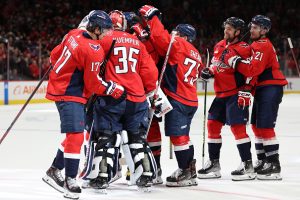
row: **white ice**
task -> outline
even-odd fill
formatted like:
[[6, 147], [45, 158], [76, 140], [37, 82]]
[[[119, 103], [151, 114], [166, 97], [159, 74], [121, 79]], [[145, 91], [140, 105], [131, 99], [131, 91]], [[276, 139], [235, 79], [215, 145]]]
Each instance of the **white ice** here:
[[[223, 143], [220, 160], [222, 169], [222, 178], [215, 180], [198, 180], [198, 186], [194, 187], [176, 188], [169, 188], [164, 185], [154, 186], [151, 193], [143, 193], [137, 190], [134, 186], [128, 187], [124, 177], [111, 185], [107, 195], [99, 194], [92, 190], [84, 190], [80, 199], [89, 200], [104, 199], [133, 200], [160, 199], [185, 200], [196, 199], [200, 200], [209, 199], [228, 199], [232, 200], [237, 199], [270, 199], [274, 200], [283, 199], [300, 199], [300, 111], [300, 95], [289, 94], [284, 96], [280, 109], [276, 129], [277, 137], [280, 143], [280, 157], [283, 181], [262, 181], [256, 180], [252, 181], [234, 182], [231, 179], [230, 172], [238, 167], [240, 161], [234, 138], [228, 127], [223, 127]], [[54, 200], [63, 199], [62, 194], [49, 187], [41, 180], [52, 161], [58, 146], [63, 137], [59, 132], [59, 117], [54, 104], [30, 104], [23, 113], [0, 147], [0, 200]], [[195, 156], [197, 160], [197, 168], [201, 167], [202, 156], [203, 112], [203, 96], [199, 96], [199, 108], [194, 118], [190, 134], [195, 147]], [[0, 106], [0, 137], [5, 132], [20, 109], [22, 105], [13, 105], [9, 106]], [[177, 167], [176, 159], [169, 160], [169, 139], [163, 136], [162, 163], [163, 178], [171, 174]], [[252, 141], [254, 142], [254, 136], [249, 126], [248, 131]], [[209, 106], [213, 98], [209, 95], [207, 105]], [[253, 142], [252, 150], [254, 161], [256, 158], [254, 151], [254, 144]], [[123, 168], [123, 176], [125, 173], [125, 165]], [[207, 150], [205, 154], [207, 156]]]

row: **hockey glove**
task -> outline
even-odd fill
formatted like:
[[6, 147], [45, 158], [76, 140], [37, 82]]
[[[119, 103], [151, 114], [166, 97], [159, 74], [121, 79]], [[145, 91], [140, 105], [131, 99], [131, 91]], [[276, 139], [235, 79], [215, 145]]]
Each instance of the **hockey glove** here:
[[227, 65], [228, 66], [233, 68], [234, 69], [236, 68], [237, 64], [241, 61], [241, 57], [239, 56], [233, 51], [226, 49], [225, 49], [222, 54], [221, 57], [221, 61]]
[[150, 32], [148, 26], [145, 28], [143, 28], [141, 24], [137, 23], [131, 27], [131, 29], [136, 36], [137, 36], [139, 40], [144, 41], [148, 39], [149, 39], [150, 35]]
[[160, 95], [154, 95], [152, 100], [151, 103], [151, 107], [154, 111], [155, 114], [158, 114], [162, 112], [163, 99], [160, 97], [158, 96]]
[[244, 109], [249, 107], [251, 103], [251, 86], [245, 86], [244, 89], [239, 91], [238, 94], [238, 107], [244, 110]]
[[106, 96], [107, 95], [108, 95], [112, 96], [114, 99], [121, 100], [122, 100], [126, 98], [126, 92], [124, 88], [122, 87], [124, 86], [119, 85], [116, 83], [112, 81], [107, 82], [107, 84], [108, 84], [105, 91]]
[[125, 18], [127, 22], [127, 27], [130, 27], [137, 23], [139, 21], [139, 17], [137, 16], [135, 12], [125, 12], [123, 13], [125, 16]]
[[201, 71], [200, 78], [204, 81], [208, 81], [209, 79], [213, 77], [213, 73], [209, 68], [205, 68]]
[[141, 7], [138, 12], [139, 12], [139, 14], [143, 19], [144, 20], [147, 22], [147, 21], [152, 19], [154, 17], [152, 16], [157, 16], [160, 20], [161, 16], [161, 12], [156, 8], [150, 5], [145, 5]]

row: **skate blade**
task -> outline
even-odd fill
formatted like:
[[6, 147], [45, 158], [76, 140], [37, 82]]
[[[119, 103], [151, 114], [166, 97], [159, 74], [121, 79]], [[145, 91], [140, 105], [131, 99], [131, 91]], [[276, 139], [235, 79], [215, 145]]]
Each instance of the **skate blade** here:
[[200, 179], [214, 179], [221, 178], [221, 174], [218, 170], [218, 172], [210, 172], [206, 174], [199, 174], [199, 172], [197, 177]]
[[66, 198], [71, 199], [79, 199], [80, 193], [73, 193], [66, 190], [65, 191], [63, 196]]
[[237, 175], [232, 175], [232, 180], [235, 181], [239, 181], [254, 180], [256, 178], [256, 174], [252, 173], [252, 174]]
[[260, 180], [282, 180], [282, 178], [280, 174], [281, 173], [273, 173], [275, 174], [271, 174], [263, 175], [257, 174], [257, 179]]
[[96, 193], [101, 194], [107, 195], [105, 194], [109, 193], [107, 191], [107, 189], [94, 189]]
[[91, 187], [89, 183], [89, 181], [86, 181], [82, 182], [81, 188], [84, 189], [90, 189]]
[[161, 177], [157, 177], [157, 178], [153, 180], [153, 185], [156, 185], [163, 184], [163, 181]]
[[197, 181], [196, 179], [192, 179], [190, 180], [181, 181], [177, 182], [166, 182], [166, 186], [171, 187], [183, 187], [194, 186], [198, 185]]
[[43, 181], [56, 190], [61, 193], [64, 193], [64, 188], [56, 184], [56, 182], [47, 175], [41, 179], [43, 180]]
[[120, 179], [122, 176], [121, 171], [119, 174], [119, 172], [108, 182], [111, 183], [112, 183]]
[[151, 191], [151, 187], [138, 187], [138, 191], [146, 193], [150, 193]]

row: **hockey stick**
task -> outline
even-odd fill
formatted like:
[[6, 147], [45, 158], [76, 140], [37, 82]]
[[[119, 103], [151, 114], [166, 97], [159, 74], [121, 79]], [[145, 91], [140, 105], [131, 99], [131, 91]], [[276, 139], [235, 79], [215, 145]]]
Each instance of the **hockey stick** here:
[[30, 96], [20, 110], [8, 128], [4, 134], [1, 138], [0, 141], [0, 145], [1, 145], [4, 139], [5, 139], [9, 132], [12, 128], [22, 113], [23, 112], [30, 101], [39, 88], [42, 83], [48, 75], [52, 69], [53, 67], [51, 64], [50, 66], [46, 72], [43, 76], [41, 80], [40, 80], [38, 84], [35, 88], [33, 92], [32, 92]]
[[[207, 83], [208, 82], [204, 81], [204, 111], [203, 128], [203, 133], [202, 150], [202, 168], [204, 168], [204, 164], [205, 152], [205, 134], [206, 128], [205, 130], [206, 124], [206, 109], [207, 93]], [[207, 55], [206, 68], [210, 67], [209, 66], [210, 54], [209, 56], [209, 51], [207, 48]]]
[[[172, 45], [175, 40], [175, 36], [177, 32], [176, 31], [172, 31], [172, 34], [170, 42], [166, 53], [166, 57], [165, 57], [161, 72], [159, 77], [157, 86], [154, 92], [153, 99], [157, 96], [158, 90], [160, 87], [166, 67], [169, 57], [170, 51], [172, 47]], [[150, 113], [149, 124], [147, 128], [146, 134], [146, 138], [147, 138], [150, 128], [153, 118], [154, 114], [154, 109], [151, 109]]]
[[[113, 39], [112, 43], [108, 52], [103, 62], [103, 63], [100, 68], [99, 76], [105, 81], [105, 72], [106, 66], [111, 54], [116, 42], [116, 39]], [[86, 110], [89, 110], [92, 105], [93, 107], [95, 100], [96, 102], [97, 95], [93, 93], [86, 104]]]
[[292, 53], [293, 58], [296, 66], [299, 77], [300, 77], [300, 70], [296, 57], [293, 49], [293, 45], [290, 37], [287, 38], [287, 39], [290, 49]]

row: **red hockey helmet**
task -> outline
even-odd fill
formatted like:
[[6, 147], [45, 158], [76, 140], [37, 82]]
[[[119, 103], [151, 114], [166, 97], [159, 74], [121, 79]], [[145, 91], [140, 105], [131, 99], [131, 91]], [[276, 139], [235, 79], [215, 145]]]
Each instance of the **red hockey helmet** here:
[[113, 24], [113, 28], [116, 30], [118, 30], [125, 31], [127, 28], [127, 21], [125, 17], [125, 16], [122, 11], [116, 10], [114, 10], [110, 12], [109, 15], [111, 19]]

